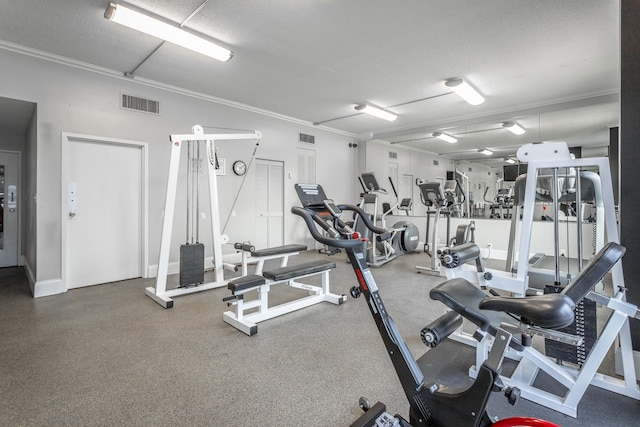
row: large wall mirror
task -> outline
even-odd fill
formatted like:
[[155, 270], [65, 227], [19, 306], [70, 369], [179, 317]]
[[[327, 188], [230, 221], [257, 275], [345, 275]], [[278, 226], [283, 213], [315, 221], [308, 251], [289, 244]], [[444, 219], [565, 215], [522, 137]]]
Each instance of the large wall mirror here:
[[[609, 150], [610, 129], [619, 126], [619, 103], [617, 94], [611, 94], [538, 108], [523, 110], [515, 114], [496, 114], [489, 117], [460, 121], [443, 126], [421, 128], [410, 132], [396, 132], [361, 142], [365, 153], [359, 165], [360, 172], [374, 172], [381, 186], [387, 189], [386, 202], [392, 205], [397, 201], [411, 198], [412, 208], [393, 212], [398, 215], [425, 216], [427, 208], [421, 203], [419, 190], [415, 180], [436, 181], [446, 185], [449, 180], [457, 181], [466, 200], [460, 206], [461, 216], [480, 218], [504, 218], [503, 196], [507, 194], [519, 172], [525, 172], [525, 165], [519, 165], [516, 156], [517, 149], [524, 144], [545, 141], [565, 141], [576, 157], [607, 157]], [[513, 123], [525, 132], [517, 136], [507, 128]], [[455, 138], [455, 142], [447, 142], [439, 138], [439, 133]], [[391, 181], [396, 190], [397, 198], [392, 189]]]

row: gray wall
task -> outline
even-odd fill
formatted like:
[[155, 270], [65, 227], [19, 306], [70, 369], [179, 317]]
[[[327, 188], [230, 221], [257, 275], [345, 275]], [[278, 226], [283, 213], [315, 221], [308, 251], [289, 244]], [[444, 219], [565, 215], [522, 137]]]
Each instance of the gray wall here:
[[[352, 183], [356, 180], [354, 168], [356, 151], [347, 146], [355, 140], [352, 136], [330, 132], [297, 121], [259, 113], [248, 108], [225, 105], [209, 97], [186, 94], [172, 88], [163, 88], [127, 79], [107, 70], [99, 70], [52, 61], [8, 51], [0, 51], [0, 78], [4, 83], [0, 89], [0, 96], [38, 103], [37, 116], [27, 135], [27, 173], [37, 176], [35, 187], [28, 186], [27, 193], [31, 200], [38, 199], [33, 211], [27, 211], [25, 258], [38, 283], [61, 280], [61, 133], [65, 132], [149, 142], [149, 263], [155, 265], [158, 256], [170, 150], [168, 136], [173, 133], [189, 133], [194, 124], [261, 131], [263, 135], [257, 154], [259, 158], [284, 161], [285, 165], [285, 243], [303, 242], [306, 236], [304, 225], [288, 211], [298, 201], [293, 186], [296, 181], [298, 132], [316, 135], [317, 183], [325, 184], [335, 200], [352, 200]], [[253, 199], [253, 184], [249, 176], [235, 210], [237, 215], [232, 218], [226, 231], [232, 241], [243, 240], [253, 231], [253, 210], [249, 208]], [[160, 116], [119, 109], [121, 92], [161, 101]], [[241, 159], [249, 162], [254, 143], [231, 141], [219, 143], [219, 155], [231, 161]], [[228, 173], [220, 181], [221, 218], [226, 219], [239, 184], [239, 178]], [[176, 223], [184, 222], [184, 213], [178, 204]], [[225, 133], [225, 131], [208, 130], [212, 133]], [[177, 253], [170, 258], [177, 259]]]

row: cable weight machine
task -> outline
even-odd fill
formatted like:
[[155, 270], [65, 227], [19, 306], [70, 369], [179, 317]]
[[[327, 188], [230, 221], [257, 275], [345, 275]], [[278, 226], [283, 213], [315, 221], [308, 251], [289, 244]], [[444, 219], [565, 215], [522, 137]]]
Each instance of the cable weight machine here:
[[[228, 134], [205, 134], [202, 126], [194, 125], [190, 134], [170, 134], [171, 150], [164, 214], [156, 283], [155, 287], [145, 287], [145, 294], [165, 308], [173, 307], [173, 297], [212, 289], [226, 286], [223, 269], [222, 245], [228, 241], [228, 236], [224, 236], [221, 231], [216, 168], [215, 141], [226, 140], [258, 140], [262, 137], [260, 132]], [[198, 286], [189, 286], [181, 284], [178, 288], [167, 290], [167, 277], [169, 270], [169, 259], [171, 248], [171, 242], [181, 153], [183, 145], [189, 146], [189, 142], [204, 142], [206, 149], [206, 157], [209, 193], [209, 205], [212, 237], [213, 263], [215, 275], [215, 281], [208, 283], [194, 283]], [[199, 263], [200, 257], [197, 253], [198, 249], [194, 243], [194, 248], [190, 248], [184, 251], [186, 256], [184, 282], [198, 282], [200, 278], [196, 266], [186, 266], [190, 261], [195, 260]], [[199, 242], [199, 230], [197, 225], [199, 212], [194, 212], [190, 209], [187, 215], [196, 225], [196, 242]], [[187, 240], [192, 227], [187, 223]], [[196, 206], [200, 203], [196, 197]], [[195, 184], [198, 191], [200, 184]]]

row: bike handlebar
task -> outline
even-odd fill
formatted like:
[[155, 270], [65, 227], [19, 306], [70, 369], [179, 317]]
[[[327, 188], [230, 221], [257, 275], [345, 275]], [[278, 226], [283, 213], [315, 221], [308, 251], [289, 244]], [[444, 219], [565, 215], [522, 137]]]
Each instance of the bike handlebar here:
[[[318, 214], [311, 209], [295, 206], [291, 208], [291, 212], [296, 215], [302, 217], [314, 239], [329, 246], [347, 249], [353, 249], [361, 246], [363, 242], [359, 239], [348, 239], [346, 235], [341, 234], [344, 238], [339, 239], [322, 235], [318, 230], [314, 222], [322, 225], [323, 219], [318, 216]], [[373, 224], [366, 213], [362, 209], [357, 206], [348, 204], [338, 205], [338, 209], [352, 211], [361, 217], [366, 227], [374, 233], [378, 235], [379, 239], [383, 241], [388, 239], [392, 236], [386, 229], [380, 228]]]

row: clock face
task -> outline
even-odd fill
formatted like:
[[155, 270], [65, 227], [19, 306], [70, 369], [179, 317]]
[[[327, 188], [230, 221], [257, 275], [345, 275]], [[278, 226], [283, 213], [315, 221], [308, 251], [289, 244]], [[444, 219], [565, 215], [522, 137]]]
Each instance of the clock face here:
[[233, 170], [235, 174], [240, 176], [245, 174], [247, 170], [246, 164], [242, 161], [237, 161], [233, 163]]

